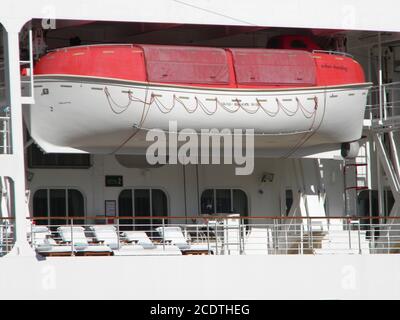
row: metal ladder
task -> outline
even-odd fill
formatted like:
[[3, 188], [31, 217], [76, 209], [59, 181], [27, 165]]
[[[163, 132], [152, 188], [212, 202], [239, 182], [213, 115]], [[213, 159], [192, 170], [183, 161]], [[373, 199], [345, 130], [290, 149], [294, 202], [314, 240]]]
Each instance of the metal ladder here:
[[[359, 186], [359, 167], [366, 167], [369, 165], [365, 162], [361, 163], [354, 162], [348, 163], [347, 159], [344, 164], [343, 171], [344, 180], [345, 202], [345, 211], [346, 215], [351, 216], [357, 216], [357, 196], [359, 192], [364, 190], [368, 190], [368, 186]], [[348, 185], [348, 169], [355, 169], [355, 185]], [[353, 191], [354, 201], [354, 212], [352, 212], [350, 204], [351, 200], [351, 191]]]

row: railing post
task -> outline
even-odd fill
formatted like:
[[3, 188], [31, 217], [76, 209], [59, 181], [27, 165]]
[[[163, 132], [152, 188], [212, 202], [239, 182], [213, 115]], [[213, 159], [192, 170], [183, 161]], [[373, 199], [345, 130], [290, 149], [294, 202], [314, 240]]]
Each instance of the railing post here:
[[210, 238], [209, 225], [209, 221], [207, 218], [207, 241], [208, 255], [210, 255]]
[[165, 220], [163, 217], [162, 222], [162, 238], [163, 246], [163, 250], [164, 252], [166, 248], [165, 243]]
[[301, 233], [300, 236], [300, 251], [303, 256], [304, 254], [304, 224], [301, 224], [300, 227], [301, 227], [300, 232]]
[[284, 229], [285, 245], [285, 251], [287, 255], [289, 251], [289, 247], [288, 230], [288, 225], [286, 223], [284, 224], [283, 225], [281, 220], [279, 220], [280, 222], [279, 226], [282, 227], [282, 225]]
[[277, 232], [277, 228], [276, 219], [273, 219], [273, 226], [275, 242], [274, 247], [275, 254], [277, 254], [279, 245], [279, 238]]
[[391, 250], [390, 235], [390, 230], [391, 229], [387, 228], [387, 254], [389, 254]]
[[73, 225], [74, 225], [73, 218], [71, 218], [70, 221], [71, 238], [71, 256], [74, 256], [74, 240]]
[[308, 239], [308, 245], [310, 249], [311, 247], [311, 224], [309, 216], [307, 219], [307, 223]]
[[229, 227], [229, 222], [228, 218], [225, 218], [224, 225], [225, 232], [224, 233], [226, 236], [224, 248], [224, 255], [230, 255], [229, 235], [230, 225]]
[[120, 227], [119, 216], [117, 219], [117, 234], [118, 246], [118, 250], [122, 249], [121, 248], [120, 232]]
[[219, 232], [218, 229], [218, 221], [216, 221], [215, 226], [215, 238], [216, 244], [215, 255], [218, 255], [219, 254], [218, 247], [218, 239], [219, 241], [218, 232]]
[[245, 254], [245, 245], [246, 229], [246, 224], [244, 223], [242, 223], [242, 228], [241, 232], [242, 236], [242, 250], [241, 254]]
[[369, 225], [370, 235], [371, 239], [370, 240], [371, 244], [370, 242], [370, 249], [371, 253], [375, 253], [375, 235], [374, 226], [372, 224], [372, 220], [370, 220], [370, 227]]
[[239, 240], [238, 238], [239, 242], [239, 254], [242, 255], [242, 232], [241, 228], [242, 224], [240, 217], [239, 219], [238, 232]]
[[313, 253], [314, 245], [314, 239], [312, 227], [312, 222], [310, 217], [310, 238], [311, 242], [310, 247]]
[[348, 235], [348, 241], [350, 251], [352, 249], [351, 240], [351, 227], [350, 218], [347, 219]]
[[361, 241], [361, 234], [360, 219], [358, 222], [358, 238], [359, 252], [360, 256], [362, 254]]

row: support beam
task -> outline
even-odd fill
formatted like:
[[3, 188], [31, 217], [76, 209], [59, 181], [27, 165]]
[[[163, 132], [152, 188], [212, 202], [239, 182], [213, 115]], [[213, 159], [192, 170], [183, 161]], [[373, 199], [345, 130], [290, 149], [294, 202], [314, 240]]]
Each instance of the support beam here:
[[[397, 208], [400, 203], [400, 187], [399, 178], [396, 173], [388, 155], [385, 147], [382, 140], [382, 134], [378, 133], [373, 133], [374, 140], [379, 161], [382, 165], [388, 179], [389, 184], [395, 200], [394, 209]], [[391, 214], [397, 214], [397, 210], [392, 210]]]
[[32, 256], [34, 252], [27, 240], [27, 223], [28, 207], [26, 201], [25, 170], [24, 153], [23, 127], [22, 108], [21, 85], [19, 50], [19, 29], [16, 27], [12, 28], [7, 28], [4, 39], [4, 45], [7, 91], [7, 95], [11, 109], [11, 136], [12, 154], [13, 162], [12, 166], [8, 168], [9, 172], [7, 175], [14, 181], [14, 193], [13, 206], [12, 210], [15, 218], [15, 244], [13, 249], [9, 255]]

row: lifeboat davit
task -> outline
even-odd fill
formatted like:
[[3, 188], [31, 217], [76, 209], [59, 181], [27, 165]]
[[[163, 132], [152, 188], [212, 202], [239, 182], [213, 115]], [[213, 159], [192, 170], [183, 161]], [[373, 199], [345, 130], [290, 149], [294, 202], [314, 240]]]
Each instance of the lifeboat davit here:
[[254, 129], [256, 152], [269, 156], [303, 156], [334, 149], [340, 149], [340, 144], [360, 140], [369, 83], [365, 81], [364, 73], [359, 63], [347, 55], [286, 49], [268, 49], [220, 48], [177, 46], [126, 44], [71, 47], [54, 51], [42, 57], [36, 64], [34, 72], [35, 104], [30, 107], [25, 117], [31, 136], [45, 152], [111, 154], [143, 154], [150, 142], [146, 141], [146, 133], [151, 129], [170, 130], [170, 121], [177, 121], [177, 130], [189, 128], [199, 132], [203, 129]]

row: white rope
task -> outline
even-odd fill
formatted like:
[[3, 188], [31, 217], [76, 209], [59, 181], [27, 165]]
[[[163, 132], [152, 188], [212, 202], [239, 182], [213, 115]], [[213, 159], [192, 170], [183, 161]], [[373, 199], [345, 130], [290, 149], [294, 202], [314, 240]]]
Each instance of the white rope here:
[[[221, 108], [227, 112], [233, 114], [241, 110], [249, 114], [255, 114], [262, 110], [267, 115], [271, 117], [276, 117], [281, 111], [291, 118], [301, 111], [301, 112], [305, 118], [310, 119], [316, 116], [315, 115], [318, 107], [318, 99], [315, 95], [314, 99], [313, 97], [314, 105], [313, 110], [309, 110], [303, 105], [298, 97], [296, 97], [297, 104], [295, 109], [291, 110], [287, 107], [277, 98], [275, 99], [277, 106], [275, 111], [270, 111], [261, 103], [261, 99], [255, 98], [256, 102], [255, 109], [251, 109], [242, 104], [239, 99], [233, 99], [232, 101], [236, 102], [236, 109], [229, 108], [216, 97], [215, 99], [215, 108], [209, 109], [196, 95], [195, 98], [196, 103], [194, 106], [190, 107], [184, 103], [181, 99], [177, 98], [175, 94], [173, 95], [172, 104], [170, 107], [166, 106], [153, 92], [151, 95], [150, 101], [143, 100], [134, 96], [131, 91], [128, 91], [128, 101], [126, 105], [118, 105], [112, 97], [107, 87], [104, 90], [109, 104], [112, 111], [117, 114], [121, 114], [127, 110], [131, 106], [132, 102], [138, 102], [151, 107], [152, 105], [156, 106], [161, 113], [166, 114], [172, 112], [178, 103], [185, 109], [188, 114], [193, 114], [200, 108], [205, 114], [210, 116], [213, 115]], [[120, 109], [122, 110], [116, 110], [114, 106]]]

